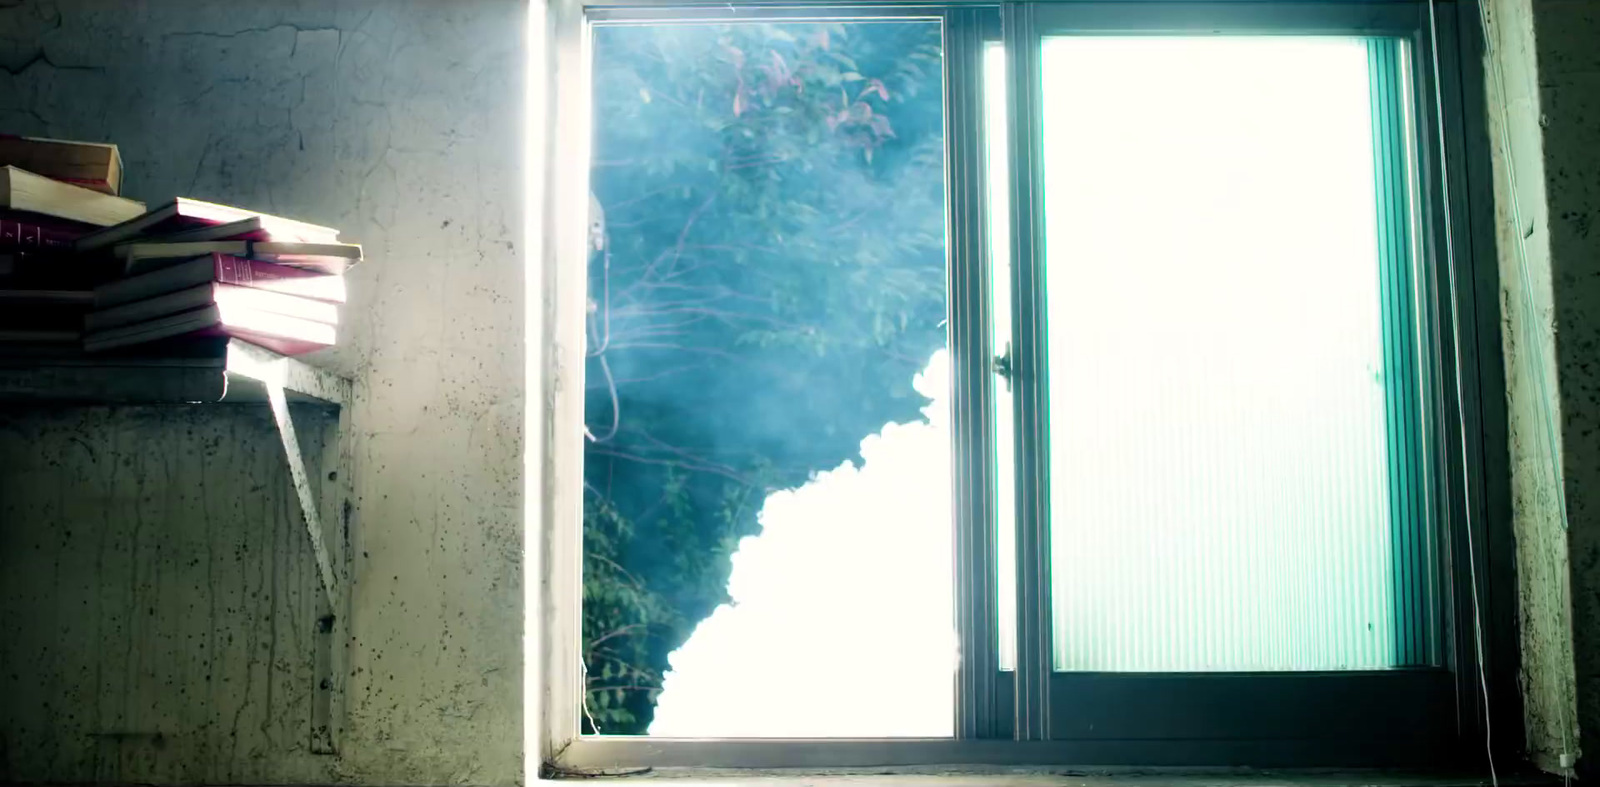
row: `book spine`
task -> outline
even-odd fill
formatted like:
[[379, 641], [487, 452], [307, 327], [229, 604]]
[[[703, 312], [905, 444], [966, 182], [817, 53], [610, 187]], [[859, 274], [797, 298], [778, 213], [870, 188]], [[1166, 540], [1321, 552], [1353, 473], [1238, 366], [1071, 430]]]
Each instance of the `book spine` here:
[[328, 348], [332, 345], [319, 342], [274, 336], [243, 329], [218, 327], [217, 332], [248, 342], [283, 355], [300, 355]]
[[342, 280], [337, 275], [323, 274], [290, 266], [214, 253], [215, 282], [267, 290], [332, 302], [341, 303], [345, 300]]
[[0, 249], [15, 250], [70, 250], [74, 242], [84, 234], [56, 228], [47, 227], [34, 223], [0, 217]]
[[254, 280], [252, 268], [248, 260], [218, 253], [214, 253], [213, 258], [215, 269], [215, 282], [230, 284], [242, 286], [252, 286]]

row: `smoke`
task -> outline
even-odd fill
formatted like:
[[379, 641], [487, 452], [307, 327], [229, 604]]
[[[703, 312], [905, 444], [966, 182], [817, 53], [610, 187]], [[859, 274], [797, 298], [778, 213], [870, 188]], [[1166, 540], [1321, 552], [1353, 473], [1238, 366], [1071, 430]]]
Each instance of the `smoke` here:
[[762, 530], [757, 515], [771, 490], [800, 488], [821, 471], [860, 461], [861, 440], [891, 424], [919, 420], [927, 400], [909, 384], [947, 334], [940, 26], [918, 22], [597, 26], [594, 38], [595, 134], [591, 183], [604, 216], [603, 247], [591, 256], [588, 387], [586, 394], [584, 634], [589, 709], [595, 726], [608, 734], [643, 734], [654, 719], [654, 700], [671, 653], [723, 602], [739, 539]]
[[917, 391], [932, 400], [922, 411], [927, 422], [889, 423], [860, 443], [862, 461], [817, 474], [805, 485], [769, 494], [760, 512], [761, 533], [740, 540], [728, 585], [731, 602], [719, 606], [671, 656], [649, 734], [674, 737], [936, 737], [952, 735], [957, 648], [953, 619], [949, 372], [947, 351], [939, 350], [912, 383]]

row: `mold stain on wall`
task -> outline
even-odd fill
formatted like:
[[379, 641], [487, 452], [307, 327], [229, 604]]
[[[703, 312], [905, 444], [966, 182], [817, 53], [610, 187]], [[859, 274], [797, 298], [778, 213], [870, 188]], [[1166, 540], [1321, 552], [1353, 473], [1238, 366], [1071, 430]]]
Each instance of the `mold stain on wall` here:
[[[346, 699], [337, 758], [310, 755], [308, 727], [312, 568], [265, 409], [3, 412], [7, 431], [0, 538], [6, 542], [6, 627], [30, 632], [6, 644], [4, 680], [28, 686], [30, 702], [0, 710], [0, 780], [191, 782], [516, 783], [522, 770], [524, 295], [522, 130], [528, 4], [515, 0], [354, 0], [327, 2], [287, 0], [0, 0], [0, 131], [118, 143], [127, 168], [124, 194], [156, 205], [181, 194], [333, 225], [366, 249], [367, 260], [352, 271], [338, 347], [309, 360], [353, 378], [349, 614], [340, 621]], [[103, 649], [93, 644], [130, 626], [136, 602], [146, 625]], [[222, 441], [210, 466], [184, 465], [214, 440]], [[188, 598], [212, 580], [223, 588], [192, 610]], [[96, 610], [82, 617], [57, 616], [54, 610], [86, 601]], [[207, 480], [203, 494], [163, 464]], [[144, 471], [115, 470], [109, 457], [122, 455]], [[235, 551], [227, 540], [277, 538]]]

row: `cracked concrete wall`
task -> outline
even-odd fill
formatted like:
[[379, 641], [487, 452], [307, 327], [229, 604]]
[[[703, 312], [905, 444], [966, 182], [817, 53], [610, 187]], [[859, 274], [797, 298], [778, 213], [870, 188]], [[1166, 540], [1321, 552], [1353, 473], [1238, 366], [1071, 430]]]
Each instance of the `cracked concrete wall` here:
[[1568, 517], [1567, 541], [1570, 593], [1573, 675], [1576, 680], [1576, 745], [1584, 754], [1579, 773], [1600, 775], [1600, 653], [1600, 5], [1589, 0], [1536, 0], [1532, 2], [1537, 60], [1538, 118], [1543, 144], [1544, 230], [1548, 235], [1550, 288], [1553, 295], [1554, 357], [1560, 402], [1557, 425]]
[[[7, 685], [35, 685], [35, 702], [0, 715], [0, 781], [236, 782], [512, 783], [521, 779], [523, 577], [524, 286], [522, 142], [527, 5], [517, 0], [302, 0], [0, 0], [0, 132], [113, 141], [123, 148], [127, 194], [156, 204], [182, 194], [334, 225], [366, 248], [368, 262], [353, 270], [340, 346], [310, 359], [354, 377], [354, 491], [345, 712], [338, 757], [310, 756], [304, 605], [311, 565], [295, 515], [283, 507], [289, 479], [272, 461], [280, 450], [256, 412], [165, 410], [7, 411], [14, 438], [0, 459], [22, 463], [0, 483], [4, 572], [38, 591], [5, 608]], [[155, 620], [122, 654], [93, 644], [141, 607]], [[136, 466], [159, 469], [179, 456], [205, 456], [220, 441], [205, 468], [101, 475], [114, 448]], [[200, 670], [189, 635], [222, 630], [256, 643], [215, 652]], [[198, 587], [219, 576], [250, 601], [194, 607]], [[252, 682], [249, 697], [206, 685], [220, 674]], [[100, 610], [72, 616], [57, 597], [98, 602]], [[242, 560], [218, 545], [251, 543]], [[206, 476], [204, 493], [188, 488], [196, 473]], [[123, 710], [84, 717], [88, 706]]]
[[[1486, 65], [1486, 91], [1496, 194], [1496, 238], [1499, 255], [1500, 304], [1506, 369], [1513, 522], [1516, 539], [1522, 688], [1526, 739], [1529, 756], [1542, 768], [1557, 770], [1566, 727], [1573, 711], [1571, 630], [1566, 576], [1567, 554], [1551, 468], [1546, 413], [1558, 411], [1561, 403], [1541, 390], [1540, 378], [1553, 382], [1556, 373], [1548, 334], [1553, 314], [1543, 169], [1531, 6], [1528, 0], [1494, 0], [1489, 5], [1490, 60]], [[1517, 183], [1513, 192], [1508, 164], [1514, 167]], [[1527, 253], [1526, 277], [1520, 260]]]
[[[265, 408], [224, 406], [213, 408], [0, 409], [0, 614], [6, 634], [0, 641], [0, 781], [222, 783], [329, 780], [331, 763], [308, 753], [312, 626], [318, 584], [308, 542], [294, 514], [295, 500], [281, 459], [271, 449], [279, 438]], [[319, 454], [318, 430], [304, 430], [310, 456]]]
[[[1579, 774], [1600, 773], [1591, 757], [1600, 747], [1600, 569], [1600, 366], [1600, 232], [1600, 87], [1600, 4], [1587, 0], [1487, 0], [1491, 18], [1488, 92], [1495, 172], [1497, 223], [1507, 376], [1522, 653], [1522, 688], [1529, 753], [1540, 768], [1558, 772], [1563, 752], [1578, 759]], [[1561, 520], [1563, 494], [1568, 521]]]

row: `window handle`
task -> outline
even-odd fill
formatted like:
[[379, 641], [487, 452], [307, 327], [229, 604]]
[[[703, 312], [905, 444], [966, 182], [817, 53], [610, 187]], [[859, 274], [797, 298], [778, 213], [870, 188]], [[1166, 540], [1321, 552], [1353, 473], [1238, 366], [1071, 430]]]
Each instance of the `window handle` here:
[[1015, 373], [1012, 355], [1012, 344], [1008, 341], [1002, 354], [994, 357], [992, 361], [992, 368], [994, 372], [1005, 380], [1006, 389], [1008, 393], [1012, 391], [1012, 383]]

